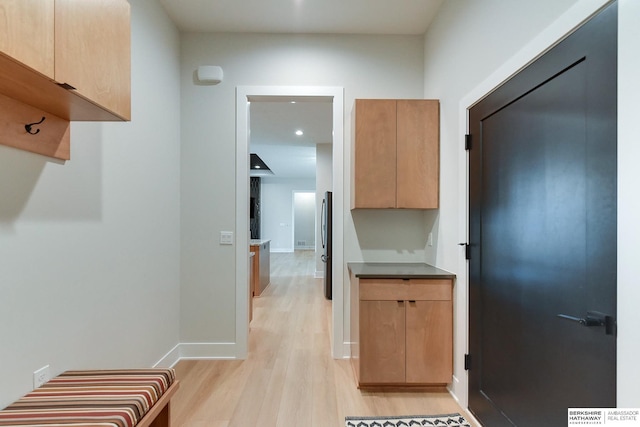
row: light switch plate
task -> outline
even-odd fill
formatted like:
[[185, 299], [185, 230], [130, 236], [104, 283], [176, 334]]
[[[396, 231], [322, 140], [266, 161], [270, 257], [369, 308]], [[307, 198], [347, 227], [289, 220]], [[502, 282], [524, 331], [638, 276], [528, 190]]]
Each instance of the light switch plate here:
[[229, 231], [221, 231], [220, 234], [220, 244], [225, 245], [232, 245], [233, 243], [233, 232]]

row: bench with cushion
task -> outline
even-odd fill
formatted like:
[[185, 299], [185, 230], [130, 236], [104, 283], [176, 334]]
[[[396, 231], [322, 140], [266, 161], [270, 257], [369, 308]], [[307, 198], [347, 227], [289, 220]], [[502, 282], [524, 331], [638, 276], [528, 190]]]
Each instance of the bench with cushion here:
[[172, 369], [146, 369], [134, 370], [121, 370], [68, 371], [53, 379], [23, 397], [0, 412], [0, 426], [77, 427], [170, 427], [170, 399], [180, 386]]

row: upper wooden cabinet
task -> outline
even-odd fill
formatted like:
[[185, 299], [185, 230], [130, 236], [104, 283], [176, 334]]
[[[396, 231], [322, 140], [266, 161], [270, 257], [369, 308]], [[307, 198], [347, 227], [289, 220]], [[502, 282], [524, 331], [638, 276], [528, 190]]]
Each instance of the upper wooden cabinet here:
[[20, 62], [49, 77], [54, 78], [54, 0], [0, 0], [0, 52]]
[[130, 4], [124, 0], [0, 0], [0, 93], [15, 100], [67, 120], [94, 121], [129, 120], [131, 115], [130, 98]]
[[130, 6], [127, 0], [55, 0], [55, 81], [73, 86], [79, 94], [113, 112], [126, 120], [130, 119]]
[[352, 173], [351, 208], [396, 208], [427, 209], [438, 208], [439, 198], [439, 100], [381, 100], [357, 99], [355, 103], [354, 116], [354, 138], [352, 146]]

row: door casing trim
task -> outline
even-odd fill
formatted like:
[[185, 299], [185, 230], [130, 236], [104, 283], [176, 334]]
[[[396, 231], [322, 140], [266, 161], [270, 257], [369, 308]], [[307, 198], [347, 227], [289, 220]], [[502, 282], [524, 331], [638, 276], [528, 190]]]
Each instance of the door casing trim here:
[[249, 176], [248, 164], [249, 148], [249, 102], [252, 98], [265, 97], [306, 97], [331, 98], [333, 115], [333, 147], [332, 190], [334, 194], [333, 224], [334, 236], [333, 257], [335, 261], [332, 276], [334, 289], [332, 303], [332, 355], [335, 360], [350, 356], [344, 350], [349, 348], [344, 342], [344, 285], [343, 281], [344, 233], [344, 111], [344, 88], [325, 86], [237, 86], [236, 91], [236, 251], [236, 359], [246, 359], [248, 352], [249, 324], [248, 301], [248, 272]]

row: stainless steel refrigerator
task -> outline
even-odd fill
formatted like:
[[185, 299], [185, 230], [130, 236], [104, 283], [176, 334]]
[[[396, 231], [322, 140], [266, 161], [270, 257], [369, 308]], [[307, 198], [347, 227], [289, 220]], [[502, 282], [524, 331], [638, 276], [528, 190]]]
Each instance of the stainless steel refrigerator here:
[[325, 194], [322, 204], [321, 220], [322, 220], [321, 226], [322, 242], [323, 254], [321, 258], [325, 265], [324, 274], [324, 289], [325, 297], [330, 300], [332, 299], [332, 192], [328, 191]]

